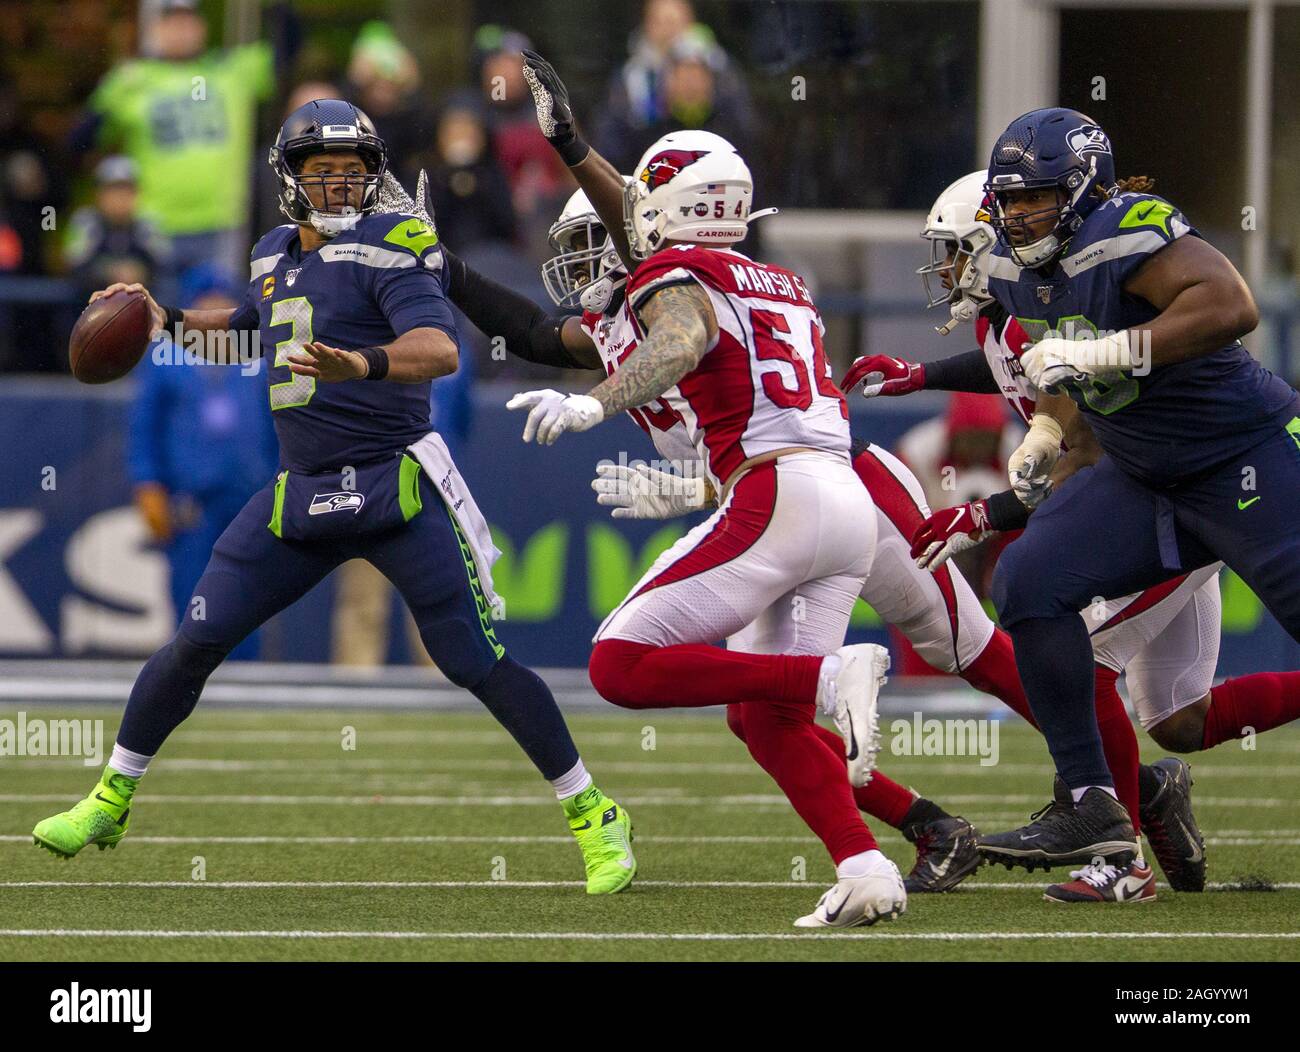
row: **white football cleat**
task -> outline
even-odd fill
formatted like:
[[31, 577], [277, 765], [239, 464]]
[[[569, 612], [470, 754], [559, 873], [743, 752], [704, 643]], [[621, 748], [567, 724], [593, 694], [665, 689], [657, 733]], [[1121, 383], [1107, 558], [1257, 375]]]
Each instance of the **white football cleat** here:
[[886, 673], [891, 665], [887, 648], [874, 644], [859, 644], [840, 647], [834, 654], [840, 661], [840, 666], [832, 681], [820, 680], [816, 699], [824, 713], [833, 717], [837, 729], [844, 740], [850, 784], [862, 788], [869, 782], [880, 746], [877, 701], [880, 690], [887, 681]]
[[906, 911], [907, 895], [901, 875], [895, 864], [882, 856], [882, 860], [872, 873], [858, 877], [842, 878], [822, 896], [813, 913], [795, 920], [794, 926], [801, 928], [842, 928], [871, 925], [880, 920], [894, 919]]

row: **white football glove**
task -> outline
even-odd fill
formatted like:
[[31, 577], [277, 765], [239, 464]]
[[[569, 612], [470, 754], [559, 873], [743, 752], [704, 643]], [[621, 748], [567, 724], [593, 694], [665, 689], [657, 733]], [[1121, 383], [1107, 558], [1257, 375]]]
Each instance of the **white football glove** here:
[[689, 477], [656, 470], [643, 463], [634, 466], [606, 462], [596, 465], [597, 476], [590, 485], [597, 494], [597, 503], [612, 508], [612, 518], [649, 519], [669, 519], [697, 511], [705, 506], [708, 498], [708, 487], [704, 477]]
[[598, 400], [587, 395], [565, 395], [550, 389], [520, 393], [511, 398], [506, 407], [511, 410], [526, 408], [530, 410], [522, 436], [525, 443], [535, 439], [540, 444], [551, 445], [564, 431], [585, 431], [604, 420], [604, 408]]
[[1011, 456], [1008, 463], [1008, 473], [1012, 488], [1025, 506], [1032, 509], [1050, 494], [1052, 485], [1049, 477], [1059, 457], [1063, 428], [1054, 418], [1037, 412], [1032, 419], [1030, 429], [1020, 445]]
[[1131, 354], [1128, 330], [1123, 330], [1106, 337], [1074, 340], [1055, 337], [1048, 337], [1035, 343], [1021, 354], [1020, 362], [1029, 383], [1040, 391], [1051, 392], [1063, 382], [1075, 377], [1103, 377], [1133, 370], [1136, 364]]

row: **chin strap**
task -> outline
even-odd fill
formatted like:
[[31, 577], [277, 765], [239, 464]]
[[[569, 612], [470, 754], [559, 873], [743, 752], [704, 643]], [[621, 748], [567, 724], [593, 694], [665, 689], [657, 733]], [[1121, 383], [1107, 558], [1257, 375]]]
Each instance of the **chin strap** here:
[[309, 221], [312, 227], [324, 238], [331, 239], [346, 231], [352, 230], [363, 217], [362, 213], [354, 211], [347, 214], [324, 213], [313, 209], [309, 214]]
[[615, 292], [626, 284], [628, 275], [624, 274], [622, 278], [616, 281], [609, 277], [603, 277], [589, 284], [582, 292], [579, 297], [579, 301], [584, 310], [593, 314], [603, 314], [613, 298]]
[[947, 335], [954, 328], [961, 323], [973, 321], [977, 315], [980, 307], [979, 303], [963, 295], [959, 301], [951, 306], [950, 315], [950, 320], [942, 326], [937, 326], [935, 330], [939, 335]]

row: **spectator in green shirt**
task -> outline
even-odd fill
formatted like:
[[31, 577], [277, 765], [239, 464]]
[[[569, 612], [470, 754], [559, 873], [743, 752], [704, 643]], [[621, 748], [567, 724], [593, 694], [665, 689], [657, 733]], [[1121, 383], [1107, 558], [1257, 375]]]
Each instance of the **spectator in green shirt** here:
[[103, 78], [89, 101], [89, 128], [82, 129], [82, 144], [112, 149], [133, 159], [139, 173], [139, 207], [172, 242], [173, 265], [178, 272], [198, 263], [214, 263], [240, 273], [248, 247], [247, 231], [257, 103], [271, 95], [275, 80], [273, 48], [265, 41], [207, 52], [208, 27], [192, 0], [163, 0], [153, 33], [153, 57], [139, 57], [118, 65]]

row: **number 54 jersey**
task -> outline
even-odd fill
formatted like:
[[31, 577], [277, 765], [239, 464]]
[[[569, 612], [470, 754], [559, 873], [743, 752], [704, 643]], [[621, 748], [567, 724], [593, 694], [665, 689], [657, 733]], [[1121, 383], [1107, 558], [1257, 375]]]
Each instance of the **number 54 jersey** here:
[[[611, 340], [595, 340], [611, 373], [645, 334], [636, 312], [658, 291], [676, 285], [698, 284], [709, 297], [719, 327], [717, 336], [697, 366], [652, 404], [633, 411], [638, 423], [650, 433], [661, 453], [678, 446], [668, 435], [680, 428], [718, 490], [746, 459], [779, 449], [798, 446], [839, 454], [848, 464], [850, 444], [847, 402], [833, 381], [823, 348], [824, 324], [803, 281], [789, 270], [756, 262], [732, 250], [683, 245], [663, 250], [642, 263], [627, 282], [626, 303], [610, 330]], [[618, 327], [624, 317], [631, 329], [620, 341]]]

